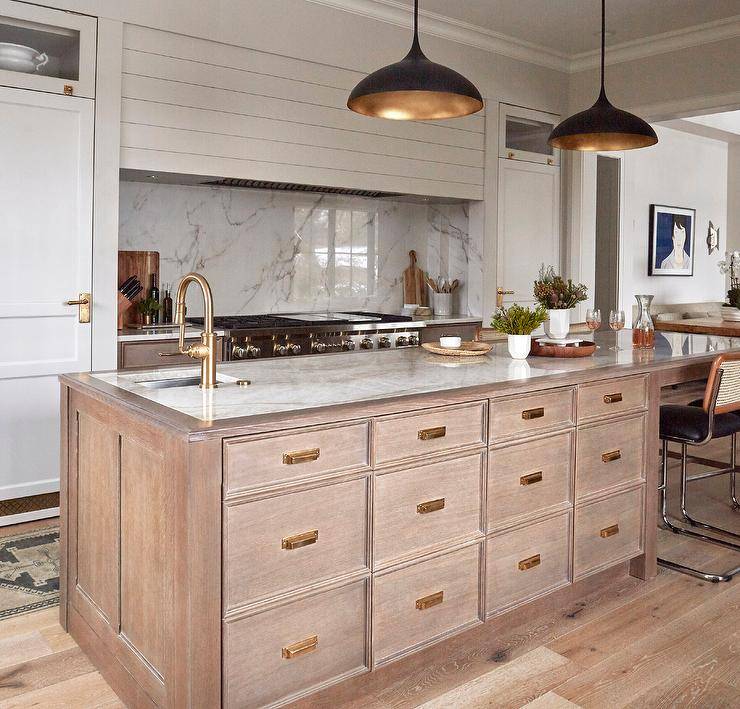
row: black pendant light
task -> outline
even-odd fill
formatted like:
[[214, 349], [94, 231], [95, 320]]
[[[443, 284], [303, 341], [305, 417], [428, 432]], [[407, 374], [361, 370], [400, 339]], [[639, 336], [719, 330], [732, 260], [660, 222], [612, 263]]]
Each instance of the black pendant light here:
[[605, 36], [606, 32], [605, 13], [605, 0], [602, 0], [601, 63], [601, 89], [598, 99], [592, 107], [566, 119], [554, 128], [548, 141], [551, 146], [565, 150], [592, 151], [627, 150], [651, 146], [659, 142], [656, 133], [649, 124], [637, 116], [614, 107], [606, 97], [604, 76], [605, 70]]
[[483, 100], [477, 88], [462, 75], [449, 68], [429, 60], [421, 50], [418, 34], [418, 0], [414, 1], [414, 36], [410, 51], [401, 61], [381, 68], [360, 81], [350, 94], [347, 105], [352, 111], [369, 116], [400, 120], [428, 120], [461, 117], [477, 112], [483, 108]]

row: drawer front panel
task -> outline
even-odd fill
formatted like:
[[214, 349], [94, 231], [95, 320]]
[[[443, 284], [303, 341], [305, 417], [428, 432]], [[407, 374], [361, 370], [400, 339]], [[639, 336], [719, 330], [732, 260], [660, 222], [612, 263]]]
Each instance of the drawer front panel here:
[[[159, 352], [173, 352], [177, 350], [177, 340], [163, 340], [152, 342], [120, 342], [118, 369], [125, 369], [147, 367], [157, 367], [183, 365], [196, 366], [198, 361], [186, 355], [176, 356], [164, 358], [159, 356]], [[216, 351], [216, 361], [222, 361], [222, 338], [217, 338]], [[200, 338], [195, 339], [185, 339], [185, 345], [200, 344]]]
[[481, 491], [484, 466], [484, 453], [457, 459], [403, 470], [376, 476], [374, 500], [375, 516], [374, 541], [375, 547], [374, 564], [378, 565], [419, 550], [453, 540], [471, 536], [481, 531]]
[[574, 422], [574, 390], [569, 388], [492, 401], [490, 407], [490, 434], [489, 439], [491, 443], [512, 438], [525, 436], [545, 430], [572, 426]]
[[224, 673], [226, 706], [232, 709], [264, 706], [348, 673], [366, 668], [367, 582], [361, 581], [341, 588], [329, 591], [242, 619], [224, 623]]
[[568, 583], [570, 574], [570, 513], [567, 512], [534, 524], [487, 538], [487, 614], [500, 611]]
[[224, 599], [226, 608], [230, 609], [257, 599], [305, 586], [316, 581], [367, 568], [367, 479], [360, 479], [245, 503], [225, 506]]
[[381, 662], [407, 649], [453, 631], [479, 619], [480, 545], [475, 545], [374, 578], [373, 602], [374, 654], [375, 662]]
[[380, 418], [375, 421], [375, 464], [385, 464], [426, 455], [484, 443], [485, 404], [481, 402], [460, 406], [452, 406], [432, 409], [424, 413]]
[[286, 434], [228, 439], [224, 442], [224, 459], [227, 494], [246, 489], [258, 488], [273, 483], [305, 478], [310, 476], [363, 469], [369, 466], [369, 422], [361, 422], [350, 425], [301, 430]]
[[645, 455], [644, 446], [644, 415], [636, 418], [623, 420], [579, 430], [577, 444], [576, 473], [576, 497], [580, 498], [591, 493], [595, 493], [626, 482], [643, 479]]
[[645, 408], [647, 395], [646, 377], [629, 377], [582, 385], [578, 389], [578, 420], [600, 419], [612, 415]]
[[566, 432], [554, 436], [489, 451], [488, 494], [488, 529], [499, 528], [508, 521], [524, 515], [531, 515], [548, 508], [570, 502], [573, 461], [572, 448], [573, 432]]
[[642, 549], [642, 527], [644, 496], [644, 489], [640, 488], [616, 495], [595, 503], [576, 507], [575, 513], [574, 572], [575, 578], [612, 565], [618, 562], [638, 555]]

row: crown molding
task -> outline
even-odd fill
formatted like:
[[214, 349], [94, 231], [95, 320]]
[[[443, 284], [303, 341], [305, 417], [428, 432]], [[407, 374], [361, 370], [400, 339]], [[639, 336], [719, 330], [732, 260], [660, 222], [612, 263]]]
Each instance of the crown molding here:
[[[421, 33], [442, 38], [522, 61], [565, 72], [569, 71], [570, 59], [566, 54], [528, 42], [521, 40], [478, 26], [420, 9], [419, 28]], [[413, 24], [413, 8], [396, 0], [306, 0], [309, 2], [345, 11], [404, 28], [411, 28]]]
[[[614, 64], [632, 61], [648, 57], [733, 38], [740, 36], [740, 14], [728, 18], [638, 39], [607, 47], [606, 52], [606, 64]], [[596, 68], [600, 65], [600, 50], [572, 55], [568, 71], [573, 73]]]

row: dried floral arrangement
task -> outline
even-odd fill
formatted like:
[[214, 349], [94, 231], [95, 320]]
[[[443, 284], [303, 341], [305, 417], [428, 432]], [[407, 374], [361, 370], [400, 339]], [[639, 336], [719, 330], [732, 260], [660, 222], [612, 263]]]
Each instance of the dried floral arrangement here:
[[575, 284], [571, 279], [565, 280], [560, 276], [556, 274], [553, 266], [546, 267], [542, 263], [537, 279], [534, 284], [534, 297], [542, 306], [548, 309], [569, 309], [586, 300], [588, 296], [588, 288], [582, 283]]

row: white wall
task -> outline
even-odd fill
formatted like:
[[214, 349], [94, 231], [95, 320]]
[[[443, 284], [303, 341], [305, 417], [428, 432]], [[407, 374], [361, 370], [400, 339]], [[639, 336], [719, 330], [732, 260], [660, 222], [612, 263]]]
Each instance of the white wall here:
[[720, 244], [721, 250], [740, 250], [740, 142], [729, 144], [728, 157], [728, 185], [727, 228], [724, 236], [720, 235], [721, 239]]
[[[723, 257], [724, 238], [719, 252], [708, 255], [706, 241], [709, 220], [720, 227], [722, 235], [726, 233], [727, 215], [727, 144], [655, 125], [660, 142], [654, 147], [624, 152], [624, 178], [622, 254], [622, 308], [630, 313], [635, 293], [655, 294], [655, 303], [682, 303], [723, 300], [725, 295], [724, 279], [718, 271], [717, 264]], [[662, 204], [696, 209], [694, 271], [693, 277], [667, 276], [648, 276], [648, 252], [649, 212], [651, 204]]]

